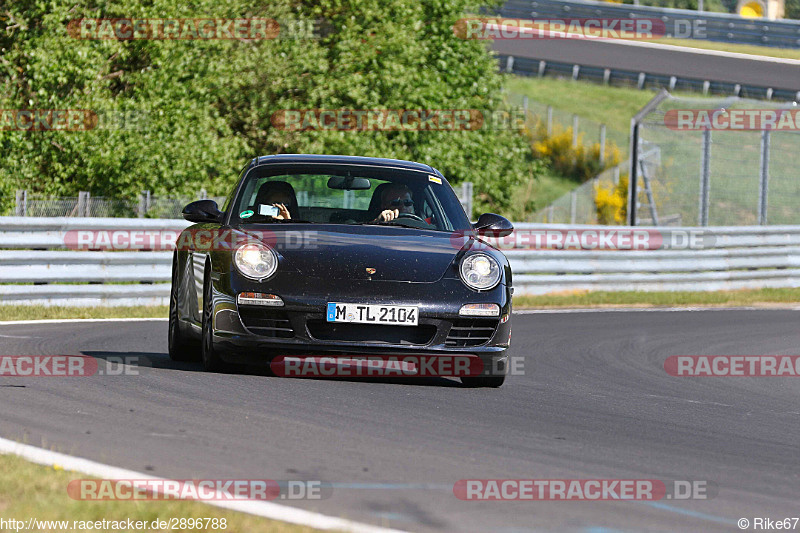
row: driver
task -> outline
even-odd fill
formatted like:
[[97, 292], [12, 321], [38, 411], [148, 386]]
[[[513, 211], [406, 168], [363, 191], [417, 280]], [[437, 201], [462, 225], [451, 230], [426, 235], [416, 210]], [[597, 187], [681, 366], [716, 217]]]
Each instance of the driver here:
[[414, 214], [414, 203], [410, 189], [406, 186], [401, 184], [392, 184], [383, 191], [381, 197], [381, 212], [373, 222], [387, 222], [398, 218], [401, 213]]

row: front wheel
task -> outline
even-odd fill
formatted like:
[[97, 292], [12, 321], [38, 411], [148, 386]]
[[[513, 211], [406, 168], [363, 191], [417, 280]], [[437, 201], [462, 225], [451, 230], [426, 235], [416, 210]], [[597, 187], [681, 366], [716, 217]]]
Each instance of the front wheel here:
[[462, 384], [468, 387], [477, 388], [497, 388], [503, 385], [505, 380], [505, 374], [500, 376], [487, 376], [465, 377], [461, 377]]
[[213, 310], [212, 289], [210, 276], [207, 268], [204, 280], [204, 288], [202, 324], [202, 345], [201, 352], [203, 365], [206, 371], [223, 373], [229, 370], [230, 366], [222, 360], [214, 347], [212, 326]]

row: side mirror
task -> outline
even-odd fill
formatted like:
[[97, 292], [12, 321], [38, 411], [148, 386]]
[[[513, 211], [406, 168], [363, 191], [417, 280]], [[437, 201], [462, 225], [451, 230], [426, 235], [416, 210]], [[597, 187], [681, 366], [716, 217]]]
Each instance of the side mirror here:
[[511, 234], [514, 230], [512, 223], [502, 216], [492, 213], [483, 213], [473, 227], [479, 234], [491, 237], [503, 237]]
[[193, 202], [185, 206], [182, 212], [183, 218], [191, 222], [200, 223], [216, 223], [221, 222], [223, 213], [219, 211], [217, 203], [212, 200], [207, 199]]

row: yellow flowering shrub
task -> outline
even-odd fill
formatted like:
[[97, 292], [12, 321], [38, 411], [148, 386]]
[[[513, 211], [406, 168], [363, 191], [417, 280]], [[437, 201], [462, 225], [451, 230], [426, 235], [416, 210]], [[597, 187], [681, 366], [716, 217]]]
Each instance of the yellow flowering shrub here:
[[605, 187], [599, 184], [595, 189], [595, 203], [598, 220], [598, 224], [617, 225], [626, 223], [627, 214], [628, 174], [620, 175], [619, 183], [615, 186]]
[[547, 135], [546, 127], [540, 122], [531, 146], [535, 157], [548, 160], [552, 169], [563, 176], [581, 183], [596, 176], [606, 168], [616, 166], [621, 160], [620, 149], [612, 142], [606, 142], [606, 157], [604, 163], [600, 164], [600, 143], [595, 143], [586, 147], [583, 142], [583, 134], [579, 134], [577, 146], [573, 147], [573, 131], [571, 127], [565, 129], [557, 128], [551, 135]]

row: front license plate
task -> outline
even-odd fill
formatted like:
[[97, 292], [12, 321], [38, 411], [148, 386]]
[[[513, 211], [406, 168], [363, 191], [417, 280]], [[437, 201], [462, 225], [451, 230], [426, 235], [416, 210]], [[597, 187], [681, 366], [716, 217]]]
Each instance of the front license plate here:
[[327, 322], [337, 322], [371, 324], [383, 324], [413, 326], [418, 325], [418, 308], [413, 306], [378, 305], [346, 303], [327, 303]]

